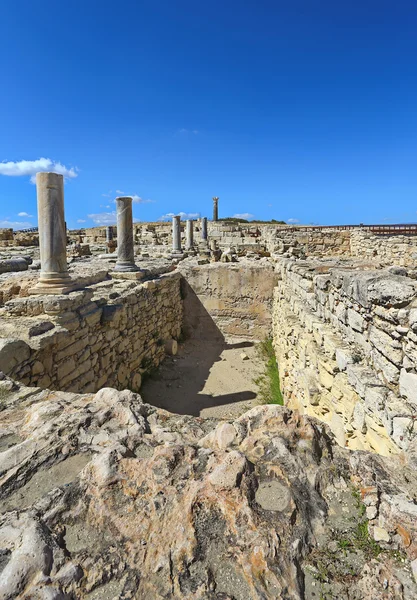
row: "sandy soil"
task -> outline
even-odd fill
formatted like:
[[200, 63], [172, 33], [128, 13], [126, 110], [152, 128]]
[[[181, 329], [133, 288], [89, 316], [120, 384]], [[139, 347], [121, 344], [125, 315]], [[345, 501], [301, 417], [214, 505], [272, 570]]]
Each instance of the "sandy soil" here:
[[[235, 418], [259, 403], [257, 396], [258, 387], [253, 381], [264, 371], [264, 365], [257, 355], [256, 349], [253, 343], [239, 340], [230, 341], [218, 340], [202, 342], [194, 338], [179, 346], [178, 354], [174, 357], [167, 357], [156, 372], [143, 383], [140, 393], [145, 402], [175, 413], [205, 417], [228, 418]], [[241, 357], [242, 352], [248, 356], [247, 361]]]

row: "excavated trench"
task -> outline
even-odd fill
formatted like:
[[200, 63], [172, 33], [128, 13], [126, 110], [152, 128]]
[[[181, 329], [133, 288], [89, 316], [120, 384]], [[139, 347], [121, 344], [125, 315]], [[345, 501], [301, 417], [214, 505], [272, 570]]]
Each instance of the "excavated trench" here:
[[178, 355], [165, 358], [158, 369], [145, 379], [140, 392], [146, 402], [175, 413], [205, 417], [234, 418], [263, 401], [257, 381], [265, 375], [265, 361], [260, 355], [257, 343], [272, 334], [272, 303], [273, 291], [276, 280], [271, 263], [266, 261], [258, 262], [251, 261], [246, 264], [210, 265], [182, 265], [181, 293], [183, 304], [183, 343], [179, 344]]

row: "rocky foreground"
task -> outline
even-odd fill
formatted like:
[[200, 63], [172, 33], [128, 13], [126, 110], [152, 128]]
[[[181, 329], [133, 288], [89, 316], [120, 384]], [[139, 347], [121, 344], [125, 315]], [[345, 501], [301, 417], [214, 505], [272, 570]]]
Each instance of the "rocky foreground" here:
[[353, 452], [340, 448], [325, 425], [279, 406], [258, 406], [232, 422], [175, 415], [143, 403], [139, 394], [105, 388], [94, 394], [82, 395], [20, 387], [5, 378], [0, 384], [0, 599], [53, 600], [88, 599], [203, 599], [232, 600], [265, 599], [417, 599], [417, 486], [414, 456], [387, 459], [364, 452]]

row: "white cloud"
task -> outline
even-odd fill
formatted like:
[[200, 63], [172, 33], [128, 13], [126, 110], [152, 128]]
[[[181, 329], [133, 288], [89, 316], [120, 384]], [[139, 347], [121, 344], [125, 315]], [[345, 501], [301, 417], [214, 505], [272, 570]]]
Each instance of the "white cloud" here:
[[232, 218], [249, 220], [254, 218], [254, 215], [250, 213], [239, 213], [232, 216], [234, 217]]
[[195, 129], [191, 130], [186, 128], [182, 128], [178, 130], [177, 133], [181, 135], [189, 135], [187, 134], [198, 135], [199, 133], [199, 131]]
[[[148, 199], [144, 199], [136, 194], [131, 195], [133, 196], [126, 196], [128, 197], [132, 197], [132, 203], [135, 204], [142, 204], [153, 203], [156, 201], [154, 200]], [[113, 202], [116, 202], [116, 199], [114, 199]], [[120, 192], [117, 190], [116, 190], [116, 192]], [[123, 194], [123, 192], [121, 192], [119, 193]]]
[[132, 202], [135, 203], [142, 204], [153, 203], [156, 201], [149, 199], [144, 199], [135, 194], [135, 195], [132, 196]]
[[171, 219], [171, 218], [176, 215], [173, 213], [166, 213], [166, 214], [161, 216], [158, 220], [159, 221], [165, 221]]
[[288, 220], [287, 218], [287, 223], [291, 224], [295, 224], [299, 223], [299, 220], [295, 218], [289, 218]]
[[39, 158], [39, 159], [32, 161], [23, 160], [14, 162], [12, 161], [0, 163], [0, 175], [11, 176], [30, 176], [31, 183], [36, 183], [36, 172], [53, 172], [61, 174], [66, 178], [74, 178], [78, 175], [76, 167], [68, 168], [60, 163], [48, 158]]
[[84, 223], [87, 221], [84, 219], [77, 219], [77, 223]]
[[116, 216], [116, 212], [114, 211], [112, 212], [106, 212], [93, 214], [89, 214], [88, 217], [90, 219], [96, 224], [99, 225], [112, 225], [116, 224], [117, 217]]
[[33, 215], [31, 215], [26, 212], [22, 212], [24, 211], [18, 213], [18, 216], [21, 217], [33, 218]]
[[116, 190], [116, 193], [122, 195], [124, 194], [124, 192], [120, 190]]
[[0, 220], [0, 228], [5, 228], [22, 229], [29, 228], [33, 227], [33, 223], [21, 221], [10, 221], [8, 217], [7, 216], [5, 220]]
[[167, 213], [159, 218], [158, 221], [166, 221], [171, 219], [175, 216], [178, 215], [180, 216], [182, 220], [191, 219], [196, 219], [201, 217], [200, 213], [190, 213], [180, 212], [178, 213]]

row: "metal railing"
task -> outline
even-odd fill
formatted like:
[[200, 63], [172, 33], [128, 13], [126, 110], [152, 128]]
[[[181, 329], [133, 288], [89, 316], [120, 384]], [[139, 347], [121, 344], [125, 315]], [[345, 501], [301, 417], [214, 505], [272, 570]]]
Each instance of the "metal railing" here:
[[14, 233], [37, 233], [38, 231], [38, 227], [34, 227], [30, 228], [17, 230], [14, 231]]
[[394, 224], [384, 225], [378, 224], [370, 225], [360, 224], [358, 225], [328, 225], [318, 226], [314, 225], [310, 226], [297, 226], [291, 227], [291, 230], [296, 231], [315, 231], [338, 230], [342, 231], [345, 230], [363, 230], [382, 235], [417, 235], [417, 224]]

